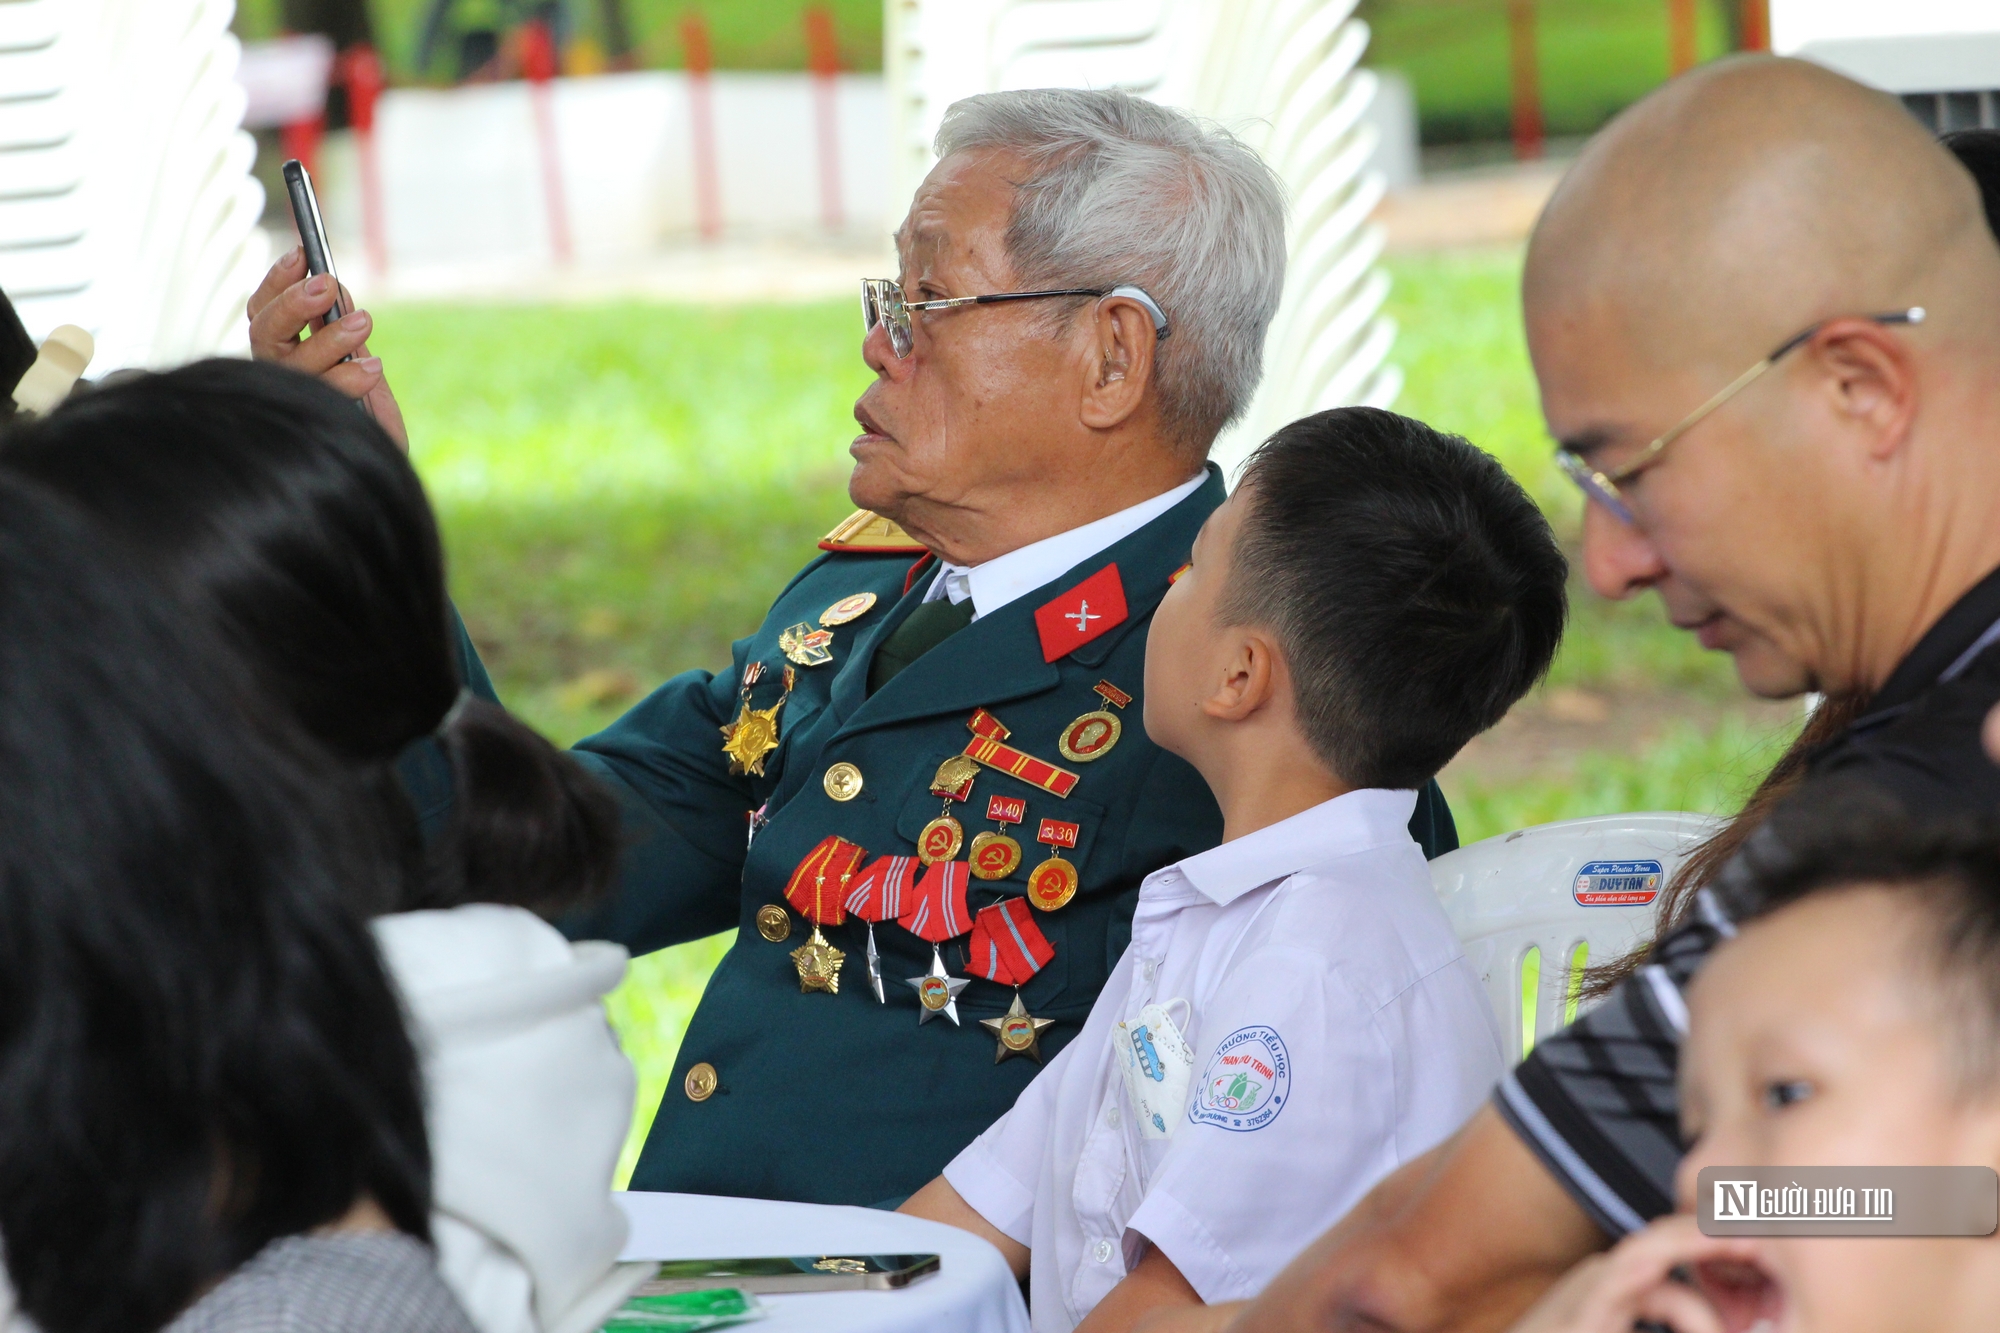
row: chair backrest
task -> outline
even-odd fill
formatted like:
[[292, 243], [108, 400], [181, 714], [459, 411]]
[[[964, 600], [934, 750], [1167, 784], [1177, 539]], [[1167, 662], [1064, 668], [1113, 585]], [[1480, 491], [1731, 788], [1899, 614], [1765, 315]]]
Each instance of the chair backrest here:
[[1535, 826], [1468, 845], [1430, 862], [1434, 886], [1471, 962], [1479, 972], [1500, 1025], [1504, 1050], [1510, 1065], [1525, 1056], [1537, 1040], [1572, 1021], [1584, 1002], [1579, 994], [1584, 968], [1616, 960], [1650, 937], [1660, 894], [1687, 855], [1721, 825], [1712, 817], [1680, 812], [1653, 812], [1601, 816]]

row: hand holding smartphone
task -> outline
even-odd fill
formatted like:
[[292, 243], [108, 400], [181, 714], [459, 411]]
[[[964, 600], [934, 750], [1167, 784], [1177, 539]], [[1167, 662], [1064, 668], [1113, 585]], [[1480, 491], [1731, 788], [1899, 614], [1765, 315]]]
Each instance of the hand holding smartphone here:
[[[348, 303], [333, 263], [324, 225], [310, 174], [298, 159], [287, 159], [281, 168], [309, 276], [327, 275], [334, 284], [335, 298], [331, 307], [319, 320], [318, 327], [325, 328], [349, 314]], [[374, 420], [376, 413], [365, 397], [356, 402]], [[355, 353], [349, 353], [342, 362], [355, 360]]]

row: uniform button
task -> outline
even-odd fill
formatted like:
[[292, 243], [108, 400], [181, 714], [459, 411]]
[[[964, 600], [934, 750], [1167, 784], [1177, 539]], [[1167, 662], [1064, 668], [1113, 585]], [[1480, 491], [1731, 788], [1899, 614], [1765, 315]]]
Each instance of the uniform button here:
[[850, 762], [843, 761], [830, 765], [823, 777], [823, 787], [830, 798], [838, 802], [850, 801], [859, 795], [864, 785], [864, 778], [859, 768]]
[[1110, 1240], [1100, 1239], [1093, 1248], [1093, 1256], [1098, 1263], [1108, 1263], [1112, 1256], [1114, 1248]]
[[684, 1078], [684, 1091], [689, 1100], [698, 1103], [705, 1101], [713, 1095], [717, 1086], [717, 1073], [714, 1067], [706, 1062], [699, 1062], [689, 1068]]
[[1157, 970], [1157, 963], [1153, 960], [1149, 959], [1144, 961], [1142, 968], [1143, 976], [1150, 981], [1155, 975]]
[[1115, 1128], [1120, 1124], [1120, 1113], [1116, 1107], [1109, 1107], [1105, 1113], [1105, 1122], [1107, 1126]]
[[755, 919], [758, 932], [766, 941], [779, 944], [789, 938], [792, 930], [789, 914], [784, 907], [776, 904], [767, 904], [759, 909]]

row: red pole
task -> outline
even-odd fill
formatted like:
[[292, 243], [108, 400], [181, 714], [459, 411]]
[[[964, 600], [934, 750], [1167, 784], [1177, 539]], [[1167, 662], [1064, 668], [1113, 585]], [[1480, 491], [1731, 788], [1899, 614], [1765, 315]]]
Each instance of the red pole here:
[[377, 275], [387, 270], [388, 260], [376, 143], [374, 133], [376, 104], [386, 82], [383, 64], [371, 46], [358, 43], [343, 54], [341, 72], [348, 96], [350, 120], [356, 135], [359, 158], [364, 240], [371, 268]]
[[323, 109], [318, 115], [280, 126], [281, 152], [284, 158], [299, 160], [310, 174], [317, 174], [317, 150], [324, 136], [326, 120]]
[[1539, 159], [1543, 154], [1545, 131], [1539, 89], [1535, 5], [1534, 0], [1509, 0], [1510, 68], [1512, 91], [1512, 136], [1517, 159], [1525, 161]]
[[1744, 51], [1768, 51], [1770, 43], [1767, 0], [1742, 0], [1740, 15], [1741, 45]]
[[1678, 75], [1693, 67], [1697, 57], [1697, 17], [1695, 0], [1668, 0], [1669, 18], [1669, 43], [1670, 75]]
[[808, 66], [811, 71], [815, 105], [822, 220], [827, 231], [840, 231], [844, 223], [839, 150], [837, 110], [837, 78], [839, 63], [832, 13], [823, 6], [816, 5], [806, 9], [804, 15], [808, 48]]
[[705, 240], [718, 239], [723, 226], [713, 111], [711, 78], [713, 61], [707, 26], [700, 12], [689, 12], [682, 18], [681, 27], [688, 81], [698, 229]]
[[573, 257], [555, 122], [552, 84], [557, 68], [555, 45], [547, 25], [537, 18], [526, 23], [521, 31], [523, 67], [530, 84], [531, 103], [534, 115], [552, 251], [557, 262], [567, 264]]

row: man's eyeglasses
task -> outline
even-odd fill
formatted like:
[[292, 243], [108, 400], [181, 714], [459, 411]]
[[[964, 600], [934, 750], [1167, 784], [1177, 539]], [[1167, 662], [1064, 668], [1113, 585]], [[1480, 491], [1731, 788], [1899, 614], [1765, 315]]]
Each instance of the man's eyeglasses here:
[[[1730, 400], [1790, 352], [1807, 343], [1833, 319], [1818, 322], [1783, 343], [1667, 431], [1651, 441], [1632, 459], [1607, 473], [1592, 468], [1579, 453], [1563, 446], [1557, 449], [1556, 461], [1564, 473], [1592, 500], [1600, 504], [1626, 524], [1636, 525], [1633, 509], [1621, 485], [1658, 461], [1665, 448]], [[1922, 323], [1926, 316], [1924, 307], [1912, 307], [1899, 311], [1860, 316], [1883, 325]]]
[[1164, 341], [1171, 331], [1163, 312], [1150, 295], [1137, 286], [1123, 285], [1107, 289], [1058, 289], [999, 293], [912, 302], [906, 302], [897, 280], [869, 279], [861, 281], [861, 299], [865, 337], [879, 324], [886, 327], [892, 349], [899, 359], [910, 356], [913, 346], [910, 312], [940, 310], [963, 306], [1071, 296], [1105, 297], [1126, 296], [1142, 304], [1151, 314], [1157, 338]]

